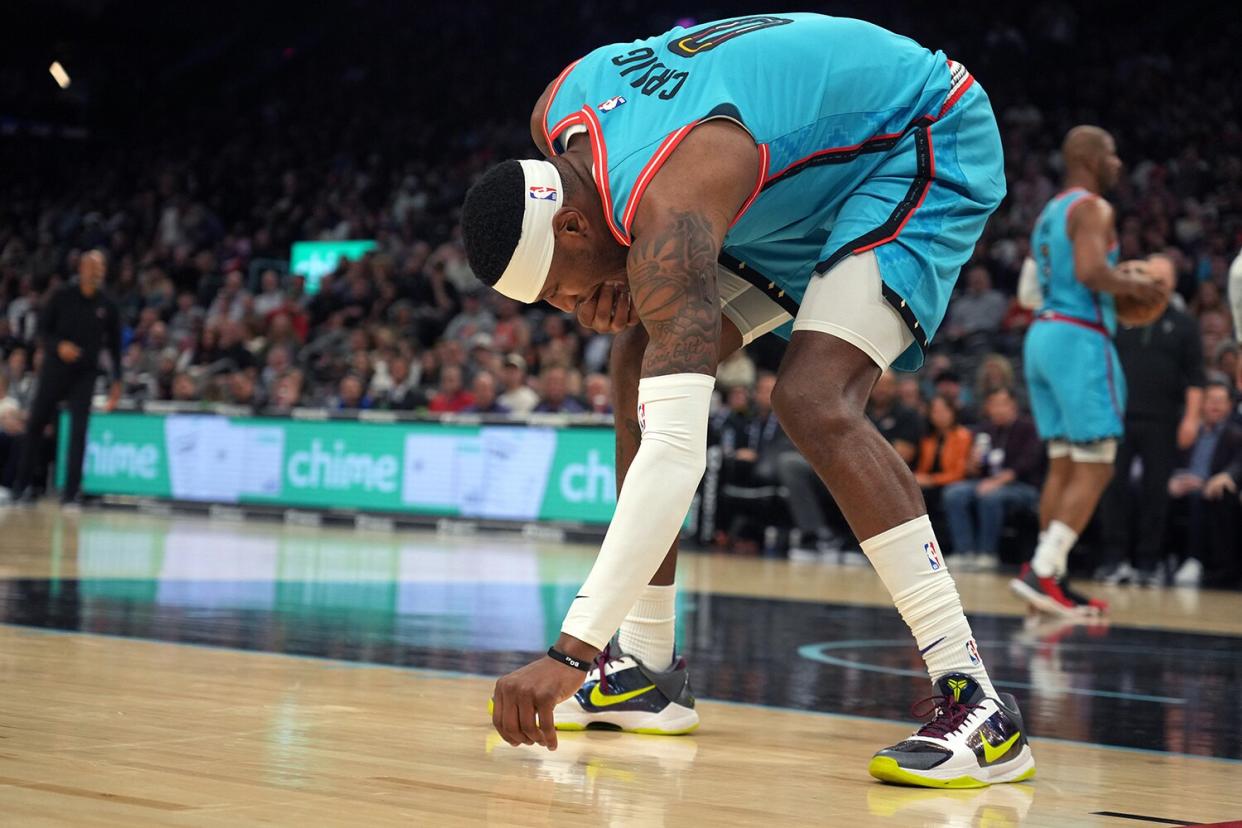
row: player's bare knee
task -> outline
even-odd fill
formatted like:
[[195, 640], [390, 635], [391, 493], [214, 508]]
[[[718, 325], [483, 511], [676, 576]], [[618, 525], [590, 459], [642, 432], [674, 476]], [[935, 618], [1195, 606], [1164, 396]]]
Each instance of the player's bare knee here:
[[804, 445], [811, 441], [831, 447], [849, 440], [849, 433], [865, 421], [863, 408], [832, 388], [832, 384], [812, 378], [784, 376], [776, 384], [772, 398], [773, 409], [782, 427], [796, 445]]

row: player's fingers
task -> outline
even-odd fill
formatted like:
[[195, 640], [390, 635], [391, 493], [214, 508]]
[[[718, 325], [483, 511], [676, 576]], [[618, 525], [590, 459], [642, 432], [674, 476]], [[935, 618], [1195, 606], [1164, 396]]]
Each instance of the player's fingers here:
[[518, 723], [525, 743], [530, 744], [543, 744], [543, 738], [536, 724], [535, 707], [531, 698], [523, 693], [519, 698], [517, 704]]
[[538, 723], [543, 739], [543, 744], [549, 750], [555, 750], [557, 746], [557, 732], [555, 727], [554, 714], [555, 703], [550, 699], [546, 699], [537, 706]]
[[522, 744], [522, 740], [516, 728], [516, 712], [514, 708], [512, 695], [502, 690], [496, 700], [494, 718], [498, 732], [506, 742], [513, 746], [518, 746]]
[[628, 290], [622, 290], [617, 293], [609, 331], [613, 333], [617, 333], [624, 329], [627, 325], [631, 310], [632, 300]]
[[522, 733], [517, 707], [518, 699], [518, 693], [506, 694], [502, 720], [502, 736], [511, 744], [515, 746], [529, 743]]
[[579, 323], [583, 326], [588, 328], [593, 327], [599, 295], [598, 292], [580, 302], [575, 309], [575, 314]]
[[616, 296], [615, 287], [610, 283], [606, 283], [599, 289], [599, 298], [597, 303], [593, 329], [597, 332], [603, 333], [608, 331], [613, 313]]

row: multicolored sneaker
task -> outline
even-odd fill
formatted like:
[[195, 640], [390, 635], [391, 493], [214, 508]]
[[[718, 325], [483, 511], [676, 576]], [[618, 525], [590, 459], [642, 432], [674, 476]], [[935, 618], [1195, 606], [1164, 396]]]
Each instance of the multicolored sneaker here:
[[597, 659], [584, 684], [574, 696], [558, 705], [553, 712], [557, 729], [573, 731], [595, 728], [617, 729], [628, 732], [664, 735], [682, 735], [693, 731], [700, 725], [689, 681], [688, 669], [684, 658], [677, 659], [669, 670], [660, 672], [649, 669], [636, 658], [621, 651], [618, 639], [614, 638]]
[[[1079, 610], [1092, 617], [1101, 617], [1107, 614], [1109, 607], [1108, 602], [1102, 599], [1090, 597], [1073, 589], [1070, 585], [1067, 576], [1062, 576], [1057, 582], [1061, 589], [1063, 594], [1078, 606]], [[1025, 564], [1023, 569], [1029, 568], [1029, 564]]]
[[1039, 577], [1027, 563], [1023, 565], [1018, 577], [1010, 580], [1010, 588], [1015, 594], [1036, 609], [1047, 613], [1071, 617], [1081, 617], [1089, 613], [1066, 594], [1057, 578]]
[[925, 705], [932, 703], [933, 717], [909, 738], [877, 753], [870, 762], [869, 771], [874, 778], [890, 783], [939, 788], [977, 788], [999, 783], [1023, 781], [1034, 777], [1035, 768], [1020, 712], [1012, 695], [1001, 693], [998, 698], [988, 697], [972, 677], [957, 673], [944, 676], [935, 684], [940, 695], [923, 700], [912, 707], [912, 714], [921, 717], [929, 712]]

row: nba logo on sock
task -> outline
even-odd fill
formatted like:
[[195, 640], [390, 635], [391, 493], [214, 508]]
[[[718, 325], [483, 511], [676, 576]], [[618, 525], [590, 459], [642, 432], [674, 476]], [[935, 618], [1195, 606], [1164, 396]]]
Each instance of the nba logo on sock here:
[[941, 562], [937, 551], [934, 542], [928, 542], [924, 544], [924, 550], [930, 565], [932, 571], [938, 571], [941, 567]]
[[965, 645], [970, 662], [972, 665], [977, 666], [982, 662], [978, 652], [975, 640], [972, 638], [967, 641]]

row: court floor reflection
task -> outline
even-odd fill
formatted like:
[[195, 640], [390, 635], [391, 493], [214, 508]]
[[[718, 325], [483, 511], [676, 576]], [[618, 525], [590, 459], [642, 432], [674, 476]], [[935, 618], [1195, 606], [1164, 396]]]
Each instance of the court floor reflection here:
[[[83, 519], [76, 526], [76, 544], [65, 544], [58, 554], [74, 559], [48, 571], [74, 572], [73, 577], [16, 577], [0, 580], [0, 623], [352, 661], [495, 675], [526, 662], [553, 640], [578, 584], [580, 561], [560, 561], [535, 545], [489, 541], [441, 543], [433, 535], [343, 536], [286, 535], [242, 525], [207, 532], [172, 521], [164, 533], [121, 530], [111, 521]], [[973, 614], [974, 630], [997, 685], [1017, 693], [1033, 735], [1242, 760], [1242, 640], [1238, 637], [1123, 627], [1030, 624], [1015, 616]], [[904, 721], [910, 703], [929, 692], [922, 666], [905, 626], [892, 608], [696, 592], [680, 595], [678, 637], [692, 665], [695, 689], [704, 698]]]

